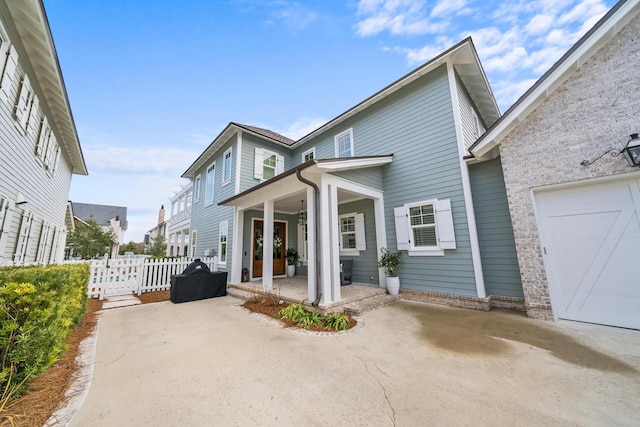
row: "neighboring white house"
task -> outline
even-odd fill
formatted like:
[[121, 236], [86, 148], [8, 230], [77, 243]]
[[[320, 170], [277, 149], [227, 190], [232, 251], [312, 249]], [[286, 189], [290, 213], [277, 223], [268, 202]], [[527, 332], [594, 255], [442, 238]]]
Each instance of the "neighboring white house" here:
[[191, 182], [171, 197], [171, 209], [167, 227], [167, 256], [189, 256], [189, 235], [191, 216], [191, 210], [193, 197], [192, 190], [192, 184]]
[[161, 236], [166, 239], [168, 222], [165, 218], [165, 212], [164, 205], [162, 205], [159, 211], [157, 225], [145, 233], [143, 244], [148, 245], [151, 243], [151, 239], [155, 239]]
[[72, 211], [75, 219], [85, 222], [92, 218], [106, 231], [111, 231], [117, 242], [112, 247], [110, 253], [110, 258], [118, 257], [119, 247], [125, 243], [124, 236], [127, 226], [127, 208], [118, 206], [101, 205], [72, 202]]
[[1, 1], [0, 6], [0, 265], [62, 262], [69, 221], [68, 200], [72, 174], [88, 175], [50, 29], [42, 1]]

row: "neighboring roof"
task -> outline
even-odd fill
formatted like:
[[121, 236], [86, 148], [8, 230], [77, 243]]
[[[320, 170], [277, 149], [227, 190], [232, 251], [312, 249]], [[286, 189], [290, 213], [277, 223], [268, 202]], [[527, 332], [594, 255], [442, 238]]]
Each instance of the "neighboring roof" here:
[[350, 170], [384, 165], [392, 162], [393, 158], [393, 154], [387, 155], [325, 159], [313, 159], [281, 173], [270, 179], [222, 201], [217, 204], [223, 206], [229, 204], [248, 195], [282, 180], [294, 174], [299, 170], [311, 169], [315, 169], [315, 172], [334, 172], [344, 170]]
[[72, 202], [73, 216], [86, 222], [91, 217], [91, 215], [100, 226], [106, 226], [110, 225], [110, 220], [118, 217], [123, 229], [127, 228], [127, 207], [101, 205], [80, 203]]
[[41, 90], [38, 95], [43, 97], [49, 110], [48, 115], [49, 123], [55, 131], [59, 144], [65, 151], [71, 163], [72, 174], [89, 175], [81, 148], [55, 46], [42, 0], [34, 1], [9, 1], [5, 2], [19, 36], [19, 40], [12, 40], [15, 44], [19, 44], [23, 47], [33, 71], [30, 75], [36, 81]]
[[381, 90], [297, 141], [296, 145], [301, 144], [318, 135], [336, 126], [349, 118], [371, 106], [435, 69], [445, 63], [451, 62], [471, 97], [486, 125], [491, 126], [500, 116], [500, 112], [479, 59], [471, 37], [468, 37], [439, 55]]
[[240, 130], [289, 148], [295, 141], [277, 133], [269, 130], [253, 126], [230, 122], [225, 128], [209, 145], [181, 176], [184, 178], [192, 178], [196, 171], [209, 162], [209, 160], [231, 136]]
[[500, 112], [479, 59], [474, 45], [470, 37], [465, 39], [426, 63], [414, 70], [307, 135], [296, 141], [274, 132], [257, 127], [231, 122], [213, 141], [187, 170], [183, 173], [182, 178], [191, 178], [193, 174], [205, 164], [220, 147], [226, 141], [238, 130], [247, 131], [255, 135], [290, 148], [306, 142], [321, 133], [327, 131], [360, 112], [368, 108], [440, 66], [448, 62], [452, 63], [458, 75], [462, 81], [485, 123], [488, 127], [500, 118]]
[[547, 98], [583, 64], [589, 59], [608, 41], [613, 37], [632, 19], [640, 12], [640, 0], [623, 0], [618, 3], [579, 40], [528, 90], [508, 109], [506, 113], [475, 142], [470, 148], [470, 152], [477, 158], [485, 157], [495, 157], [494, 151], [506, 136]]

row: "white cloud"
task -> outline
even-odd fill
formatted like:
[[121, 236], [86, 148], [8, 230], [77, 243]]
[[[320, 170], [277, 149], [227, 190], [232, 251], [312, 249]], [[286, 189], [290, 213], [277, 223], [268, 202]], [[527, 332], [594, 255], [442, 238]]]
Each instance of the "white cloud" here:
[[84, 144], [83, 151], [90, 173], [126, 173], [132, 175], [154, 174], [179, 176], [193, 161], [200, 154], [200, 150], [182, 148], [178, 146], [172, 147], [133, 147], [97, 144]]
[[[424, 0], [361, 0], [358, 5], [357, 14], [363, 18], [355, 26], [356, 32], [359, 36], [368, 37], [387, 31], [393, 35], [411, 35], [432, 34], [445, 31], [448, 24], [447, 20], [439, 21], [430, 19]], [[466, 0], [455, 0], [449, 3], [445, 0], [441, 0], [442, 4], [434, 17], [442, 15], [461, 4], [463, 6]]]
[[302, 117], [290, 125], [286, 128], [282, 130], [273, 130], [276, 132], [295, 140], [297, 140], [303, 137], [325, 124], [327, 120], [323, 118], [318, 118]]
[[451, 14], [455, 14], [459, 13], [464, 10], [467, 4], [467, 0], [439, 0], [433, 8], [430, 14], [431, 17], [438, 17], [445, 16]]
[[307, 27], [317, 19], [318, 15], [315, 11], [302, 5], [297, 2], [280, 1], [275, 3], [277, 10], [274, 12], [276, 19], [284, 23], [290, 30], [299, 31]]

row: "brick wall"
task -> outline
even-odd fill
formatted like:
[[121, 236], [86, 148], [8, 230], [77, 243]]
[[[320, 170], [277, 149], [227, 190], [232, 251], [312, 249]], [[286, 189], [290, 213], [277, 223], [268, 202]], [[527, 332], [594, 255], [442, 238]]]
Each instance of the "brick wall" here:
[[528, 317], [552, 319], [552, 311], [534, 211], [532, 189], [553, 184], [564, 183], [633, 172], [622, 156], [614, 157], [607, 155], [591, 166], [581, 166], [580, 161], [597, 157], [609, 148], [624, 146], [630, 133], [640, 131], [640, 16], [638, 15], [544, 101], [521, 123], [514, 129], [500, 145], [500, 149], [522, 279]]

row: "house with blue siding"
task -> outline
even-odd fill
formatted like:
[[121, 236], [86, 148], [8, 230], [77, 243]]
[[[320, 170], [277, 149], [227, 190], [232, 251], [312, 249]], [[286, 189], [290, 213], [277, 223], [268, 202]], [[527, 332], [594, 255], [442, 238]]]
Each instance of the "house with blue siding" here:
[[341, 268], [345, 260], [352, 260], [352, 282], [386, 287], [384, 271], [377, 266], [381, 247], [402, 251], [400, 281], [403, 298], [488, 309], [493, 305], [522, 306], [523, 298], [507, 200], [499, 160], [479, 165], [467, 164], [468, 148], [501, 116], [471, 40], [467, 38], [297, 141], [267, 130], [231, 122], [182, 175], [194, 182], [190, 233], [192, 256], [217, 255], [231, 282], [241, 282], [243, 268], [248, 270], [250, 280], [261, 280], [265, 290], [272, 289], [274, 279], [286, 274], [286, 248], [295, 248], [302, 256], [295, 275], [307, 278], [308, 300], [321, 307], [341, 300]]

